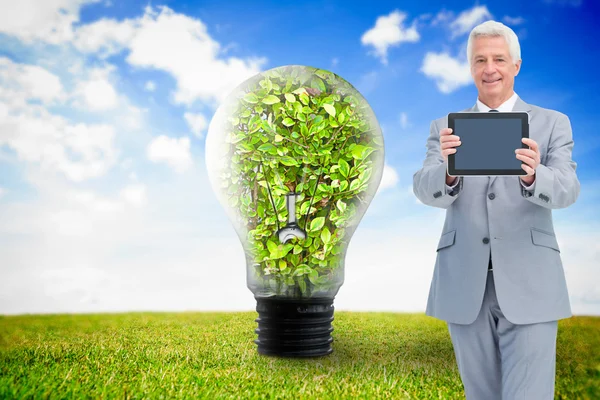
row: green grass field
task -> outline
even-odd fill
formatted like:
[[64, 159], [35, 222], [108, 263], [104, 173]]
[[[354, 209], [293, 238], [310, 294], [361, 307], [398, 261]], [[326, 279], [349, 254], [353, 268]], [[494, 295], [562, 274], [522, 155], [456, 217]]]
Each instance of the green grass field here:
[[[456, 365], [450, 337], [445, 322], [421, 314], [369, 313], [335, 311], [333, 354], [311, 359], [285, 359], [259, 355], [254, 344], [257, 312], [201, 313], [137, 313], [121, 314], [8, 316], [0, 317], [0, 398], [186, 398], [351, 399], [355, 398], [372, 399], [454, 399], [464, 398], [463, 389]], [[556, 399], [600, 399], [600, 317], [574, 317], [559, 321], [557, 352]]]

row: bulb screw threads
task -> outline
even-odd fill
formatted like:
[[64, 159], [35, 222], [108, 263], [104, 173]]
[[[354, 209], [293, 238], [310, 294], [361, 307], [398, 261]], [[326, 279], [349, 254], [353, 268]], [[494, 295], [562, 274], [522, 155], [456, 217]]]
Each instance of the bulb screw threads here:
[[255, 297], [257, 301], [256, 310], [260, 316], [254, 321], [258, 322], [258, 327], [255, 331], [258, 335], [258, 339], [253, 341], [258, 345], [258, 352], [264, 355], [286, 357], [315, 357], [327, 355], [333, 352], [332, 344], [333, 340], [331, 333], [334, 329], [331, 324], [334, 319], [334, 313], [333, 298], [320, 298], [298, 299], [273, 296], [271, 297]]

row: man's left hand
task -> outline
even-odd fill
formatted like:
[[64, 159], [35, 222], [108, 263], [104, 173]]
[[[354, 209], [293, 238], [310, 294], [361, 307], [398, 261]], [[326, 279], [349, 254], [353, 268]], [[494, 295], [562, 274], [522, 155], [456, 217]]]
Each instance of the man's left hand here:
[[541, 157], [537, 143], [533, 139], [527, 138], [522, 138], [522, 142], [529, 146], [529, 149], [525, 149], [521, 148], [515, 150], [516, 158], [520, 160], [524, 163], [521, 166], [527, 174], [526, 176], [520, 176], [521, 180], [528, 186], [532, 184], [535, 180], [535, 172], [536, 168], [540, 165]]

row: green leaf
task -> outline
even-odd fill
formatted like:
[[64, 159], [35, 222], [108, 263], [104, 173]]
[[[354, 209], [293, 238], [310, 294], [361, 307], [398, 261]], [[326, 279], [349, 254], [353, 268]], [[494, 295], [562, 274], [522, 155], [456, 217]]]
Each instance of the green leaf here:
[[340, 198], [336, 203], [337, 208], [342, 212], [344, 212], [345, 211], [347, 207], [346, 203], [344, 203]]
[[296, 99], [294, 95], [290, 93], [285, 93], [284, 95], [287, 101], [291, 103], [295, 103], [296, 101]]
[[299, 165], [297, 161], [293, 158], [289, 156], [284, 156], [279, 158], [279, 161], [283, 164], [287, 166], [297, 166]]
[[331, 239], [331, 234], [328, 228], [326, 227], [324, 227], [322, 231], [320, 236], [322, 241], [325, 243], [329, 243]]
[[267, 247], [270, 253], [275, 253], [277, 250], [277, 244], [275, 243], [271, 240], [267, 240]]
[[313, 126], [315, 126], [319, 124], [324, 120], [323, 116], [319, 115], [318, 115], [313, 119], [312, 124], [313, 122]]
[[276, 150], [276, 148], [273, 144], [269, 143], [266, 143], [258, 147], [258, 150], [261, 151], [265, 152], [269, 152], [269, 153]]
[[348, 181], [346, 180], [344, 180], [340, 182], [340, 186], [339, 191], [342, 192], [346, 190], [348, 186]]
[[280, 100], [277, 96], [273, 95], [269, 95], [263, 99], [262, 102], [262, 103], [270, 105], [281, 102], [280, 101]]
[[334, 117], [336, 116], [336, 111], [334, 106], [330, 104], [324, 104], [323, 107], [327, 113]]
[[301, 124], [300, 128], [300, 132], [305, 138], [309, 133], [308, 128], [305, 124]]
[[341, 174], [345, 177], [348, 177], [350, 167], [349, 165], [344, 159], [340, 158], [338, 163]]
[[306, 293], [306, 283], [303, 277], [298, 279], [298, 284], [301, 290], [301, 293], [304, 294]]
[[319, 78], [317, 77], [313, 77], [313, 78], [311, 81], [311, 87], [317, 89], [318, 89], [322, 92], [324, 92], [326, 89], [324, 82]]
[[282, 121], [283, 125], [288, 126], [288, 127], [294, 125], [295, 122], [291, 119], [291, 118], [287, 117]]
[[305, 88], [301, 87], [291, 92], [297, 95], [301, 95], [302, 93], [306, 93], [306, 92]]
[[310, 282], [314, 285], [318, 284], [318, 271], [314, 269], [312, 269], [309, 274], [309, 278]]
[[304, 105], [308, 105], [309, 103], [309, 96], [304, 92], [299, 95], [300, 100]]
[[247, 143], [240, 143], [237, 145], [238, 149], [241, 149], [245, 152], [250, 152], [254, 150], [254, 147], [251, 145]]
[[283, 136], [282, 136], [278, 134], [276, 134], [274, 140], [276, 141], [274, 142], [279, 142], [283, 141]]
[[284, 260], [279, 260], [279, 270], [282, 271], [286, 269], [287, 267], [287, 262]]
[[310, 272], [310, 268], [307, 264], [303, 263], [303, 264], [298, 265], [294, 273], [295, 276], [301, 276]]
[[355, 145], [351, 152], [353, 158], [361, 160], [365, 157], [364, 155], [366, 147], [362, 145]]
[[321, 229], [324, 225], [325, 221], [325, 218], [323, 217], [317, 217], [311, 221], [310, 230], [313, 231], [317, 231]]
[[367, 183], [372, 174], [372, 170], [373, 169], [369, 168], [359, 174], [359, 180], [361, 183], [362, 184]]
[[359, 179], [354, 179], [350, 184], [350, 190], [354, 190], [358, 188], [359, 187], [361, 183]]
[[293, 254], [298, 254], [302, 252], [303, 250], [303, 248], [299, 245], [296, 244], [294, 247], [293, 252]]
[[258, 99], [256, 95], [257, 94], [250, 92], [252, 93], [247, 93], [243, 98], [243, 100], [249, 103], [255, 104], [258, 103]]

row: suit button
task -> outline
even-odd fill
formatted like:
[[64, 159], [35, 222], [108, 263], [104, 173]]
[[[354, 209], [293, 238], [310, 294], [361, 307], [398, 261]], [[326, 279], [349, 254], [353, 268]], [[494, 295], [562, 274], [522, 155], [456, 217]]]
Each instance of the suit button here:
[[489, 242], [489, 238], [485, 237], [485, 239], [484, 237], [482, 241], [484, 244], [488, 244]]
[[488, 197], [491, 201], [492, 200], [495, 198], [495, 194], [494, 193], [490, 193], [489, 195], [488, 193]]

